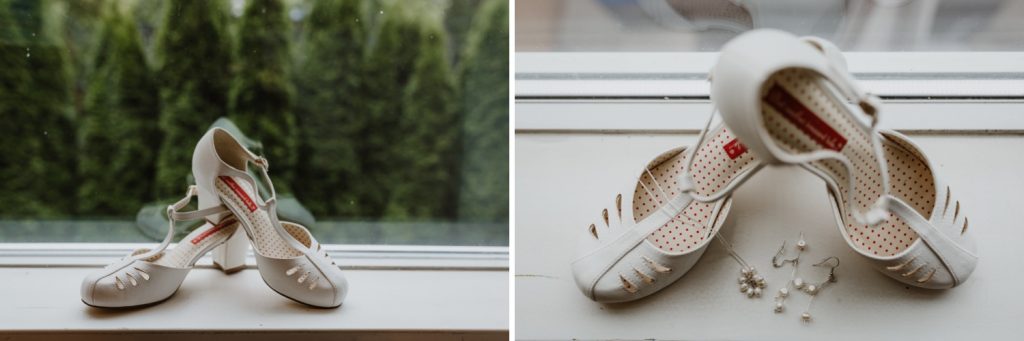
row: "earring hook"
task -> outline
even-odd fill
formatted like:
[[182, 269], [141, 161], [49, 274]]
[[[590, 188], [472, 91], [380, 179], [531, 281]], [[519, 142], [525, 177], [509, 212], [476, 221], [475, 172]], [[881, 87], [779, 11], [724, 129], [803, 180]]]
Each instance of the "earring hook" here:
[[[775, 268], [780, 268], [787, 263], [791, 263], [795, 266], [798, 265], [800, 254], [799, 252], [796, 257], [789, 259], [784, 259], [779, 262], [779, 257], [781, 257], [784, 253], [786, 245], [785, 239], [782, 244], [776, 253], [772, 258], [771, 264]], [[802, 251], [805, 244], [801, 247], [801, 243], [798, 243], [798, 249]], [[803, 235], [801, 232], [800, 238], [800, 242], [803, 242]]]
[[[828, 266], [830, 267], [830, 272], [828, 278], [828, 282], [836, 282], [836, 277], [834, 274], [836, 268], [840, 266], [840, 261], [838, 257], [834, 256], [831, 256], [826, 258], [820, 262], [812, 265], [817, 267]], [[831, 261], [834, 261], [835, 265], [825, 264], [827, 263], [831, 263]]]

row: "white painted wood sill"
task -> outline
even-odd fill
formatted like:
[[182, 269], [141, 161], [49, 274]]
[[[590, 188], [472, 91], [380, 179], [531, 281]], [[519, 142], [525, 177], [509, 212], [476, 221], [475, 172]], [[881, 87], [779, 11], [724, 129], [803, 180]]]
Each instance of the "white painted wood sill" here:
[[[125, 254], [121, 252], [133, 246], [122, 244], [9, 244], [0, 246], [0, 338], [51, 339], [83, 338], [110, 339], [174, 339], [189, 338], [243, 339], [279, 338], [299, 336], [304, 340], [351, 338], [413, 338], [433, 340], [474, 339], [507, 339], [509, 302], [507, 248], [488, 248], [330, 246], [345, 271], [352, 288], [345, 303], [338, 309], [316, 309], [294, 302], [275, 293], [263, 283], [251, 257], [245, 270], [227, 276], [212, 267], [208, 257], [201, 260], [175, 295], [163, 303], [145, 308], [126, 310], [107, 310], [88, 307], [79, 300], [80, 281], [87, 273]], [[50, 258], [36, 255], [49, 250]]]

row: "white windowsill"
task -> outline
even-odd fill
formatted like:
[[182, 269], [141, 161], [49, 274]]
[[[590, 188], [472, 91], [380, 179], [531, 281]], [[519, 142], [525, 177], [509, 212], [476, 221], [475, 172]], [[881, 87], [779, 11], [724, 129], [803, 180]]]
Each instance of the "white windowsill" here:
[[[508, 328], [508, 281], [507, 248], [478, 247], [330, 246], [331, 252], [346, 271], [351, 288], [345, 303], [338, 309], [315, 309], [294, 302], [277, 294], [264, 284], [251, 258], [246, 270], [229, 275], [212, 268], [208, 258], [201, 259], [175, 295], [163, 303], [145, 308], [126, 310], [107, 310], [88, 307], [79, 300], [80, 281], [86, 274], [119, 257], [133, 244], [0, 244], [0, 292], [4, 293], [0, 308], [0, 334], [35, 338], [81, 336], [100, 338], [149, 336], [179, 338], [180, 333], [208, 333], [219, 338], [231, 337], [251, 339], [251, 331], [270, 332], [275, 336], [301, 335], [305, 341], [311, 337], [420, 337], [430, 339], [506, 339]], [[50, 257], [32, 256], [32, 253], [51, 253]]]
[[[585, 298], [573, 282], [570, 266], [574, 242], [616, 194], [612, 190], [637, 177], [639, 168], [660, 152], [693, 142], [711, 112], [706, 76], [716, 53], [517, 53], [515, 142], [516, 162], [516, 242], [537, 251], [517, 254], [515, 272], [516, 336], [523, 339], [607, 339], [611, 338], [843, 340], [888, 339], [1005, 339], [1024, 333], [1019, 318], [1024, 296], [1011, 294], [1022, 278], [1020, 243], [1024, 238], [1017, 212], [1024, 183], [1019, 170], [1024, 164], [1024, 53], [848, 53], [849, 68], [868, 90], [884, 97], [882, 127], [907, 132], [923, 149], [963, 203], [982, 258], [970, 279], [958, 288], [942, 291], [915, 289], [900, 285], [871, 268], [838, 234], [822, 181], [795, 167], [768, 167], [738, 189], [722, 232], [742, 256], [768, 278], [770, 294], [787, 281], [791, 269], [773, 269], [769, 262], [783, 240], [792, 241], [802, 231], [811, 245], [805, 256], [816, 261], [832, 255], [840, 257], [839, 282], [814, 300], [812, 323], [802, 323], [798, 317], [808, 305], [807, 295], [791, 295], [784, 314], [772, 314], [773, 295], [751, 300], [735, 290], [739, 267], [719, 243], [713, 242], [694, 268], [677, 282], [648, 298], [621, 304], [598, 304]], [[804, 266], [799, 275], [806, 280], [821, 281], [822, 271]]]
[[[791, 268], [775, 269], [768, 263], [784, 239], [792, 243], [801, 231], [810, 245], [804, 259], [817, 261], [829, 256], [838, 256], [842, 263], [836, 274], [840, 282], [820, 294], [812, 309], [815, 322], [801, 323], [799, 316], [809, 303], [806, 294], [792, 294], [784, 314], [772, 313], [772, 294], [752, 300], [736, 291], [739, 267], [720, 244], [714, 241], [693, 269], [677, 282], [658, 293], [632, 303], [602, 305], [586, 299], [574, 283], [570, 268], [574, 244], [616, 194], [614, 190], [637, 176], [640, 167], [660, 152], [696, 141], [696, 135], [578, 133], [516, 134], [516, 243], [529, 246], [534, 252], [517, 252], [515, 272], [516, 336], [523, 339], [608, 339], [613, 338], [821, 340], [876, 340], [880, 339], [937, 340], [1012, 339], [1024, 334], [1020, 319], [1024, 296], [1015, 294], [1024, 275], [1021, 265], [1024, 230], [1020, 228], [1020, 206], [1024, 180], [1019, 171], [1024, 165], [1024, 135], [913, 135], [962, 203], [978, 246], [980, 259], [977, 269], [961, 287], [943, 291], [914, 289], [901, 285], [875, 270], [845, 243], [837, 229], [822, 180], [797, 167], [769, 167], [750, 179], [733, 195], [734, 206], [721, 231], [739, 253], [768, 278], [769, 293], [774, 293], [787, 281]], [[825, 276], [822, 270], [803, 265], [799, 276], [816, 283]]]

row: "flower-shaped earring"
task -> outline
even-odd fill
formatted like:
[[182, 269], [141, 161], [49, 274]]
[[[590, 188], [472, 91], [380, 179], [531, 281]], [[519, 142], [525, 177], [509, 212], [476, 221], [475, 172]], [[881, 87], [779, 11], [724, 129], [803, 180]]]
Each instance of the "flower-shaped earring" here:
[[740, 292], [750, 298], [760, 297], [766, 286], [765, 278], [760, 275], [754, 267], [749, 265], [735, 250], [733, 246], [725, 240], [723, 236], [719, 233], [717, 238], [723, 245], [729, 253], [737, 262], [741, 267], [741, 275], [738, 280], [739, 288]]

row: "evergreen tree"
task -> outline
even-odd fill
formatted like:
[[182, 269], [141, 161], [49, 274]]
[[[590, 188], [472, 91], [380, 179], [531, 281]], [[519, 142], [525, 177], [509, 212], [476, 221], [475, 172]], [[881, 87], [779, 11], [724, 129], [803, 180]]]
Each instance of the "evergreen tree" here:
[[163, 136], [157, 162], [155, 191], [158, 198], [171, 198], [180, 196], [190, 172], [191, 158], [194, 145], [210, 125], [219, 117], [227, 114], [230, 80], [231, 54], [229, 33], [227, 29], [227, 14], [223, 1], [175, 1], [166, 5], [162, 25], [157, 40], [156, 55], [159, 68], [161, 111], [159, 123]]
[[239, 31], [238, 56], [239, 70], [230, 94], [231, 119], [247, 135], [261, 142], [267, 157], [274, 166], [275, 189], [280, 193], [287, 192], [293, 176], [297, 155], [298, 142], [296, 124], [292, 111], [292, 101], [293, 91], [289, 77], [289, 60], [288, 22], [285, 16], [285, 5], [279, 0], [253, 0], [247, 5]]
[[448, 5], [447, 13], [444, 17], [444, 25], [446, 30], [449, 34], [449, 50], [452, 51], [453, 64], [457, 64], [461, 55], [459, 52], [463, 50], [467, 35], [471, 25], [473, 16], [483, 0], [452, 0]]
[[466, 221], [502, 222], [508, 220], [508, 179], [509, 175], [508, 152], [508, 27], [508, 3], [502, 0], [493, 0], [481, 5], [474, 17], [460, 66], [461, 95], [462, 99], [463, 141], [461, 187], [459, 198], [459, 219]]
[[363, 56], [367, 34], [364, 17], [364, 2], [360, 0], [316, 1], [309, 18], [300, 55], [301, 62], [296, 71], [297, 92], [295, 109], [301, 137], [297, 178], [302, 180], [294, 182], [294, 192], [298, 198], [302, 198], [316, 215], [353, 218], [362, 216], [360, 195], [355, 187], [363, 181], [361, 161], [359, 155], [361, 142], [359, 133], [365, 128], [365, 118], [360, 89], [364, 75], [373, 75], [364, 72]]
[[152, 192], [156, 150], [160, 144], [158, 123], [159, 96], [156, 82], [147, 66], [135, 21], [115, 6], [110, 6], [105, 14], [88, 82], [80, 133], [80, 150], [78, 162], [81, 181], [78, 191], [79, 212], [83, 215], [133, 215], [144, 204], [153, 198]]
[[405, 86], [409, 81], [420, 53], [422, 23], [410, 19], [401, 3], [397, 3], [384, 10], [384, 14], [378, 20], [378, 28], [376, 45], [370, 49], [365, 69], [369, 76], [365, 80], [367, 123], [362, 135], [360, 153], [363, 163], [363, 181], [357, 189], [362, 199], [364, 216], [375, 218], [382, 217], [394, 187], [401, 181], [402, 168], [409, 166], [397, 162], [396, 156], [397, 146], [407, 132], [398, 128], [401, 124], [402, 112], [402, 99]]
[[434, 218], [435, 219], [454, 218], [455, 210], [457, 179], [456, 157], [461, 146], [457, 145], [460, 129], [456, 109], [455, 86], [447, 62], [445, 34], [439, 18], [420, 16], [412, 19], [420, 23], [419, 46], [412, 48], [417, 54], [408, 83], [402, 92], [400, 118], [396, 126], [400, 134], [387, 151], [391, 154], [389, 168], [396, 171], [390, 187], [389, 202], [384, 217], [393, 220]]
[[74, 200], [70, 193], [74, 193], [74, 132], [67, 62], [62, 48], [52, 36], [43, 32], [42, 17], [43, 6], [33, 1], [0, 1], [0, 66], [0, 118], [0, 145], [8, 146], [0, 156], [0, 180], [0, 213], [7, 216], [47, 218], [66, 216], [74, 212]]

